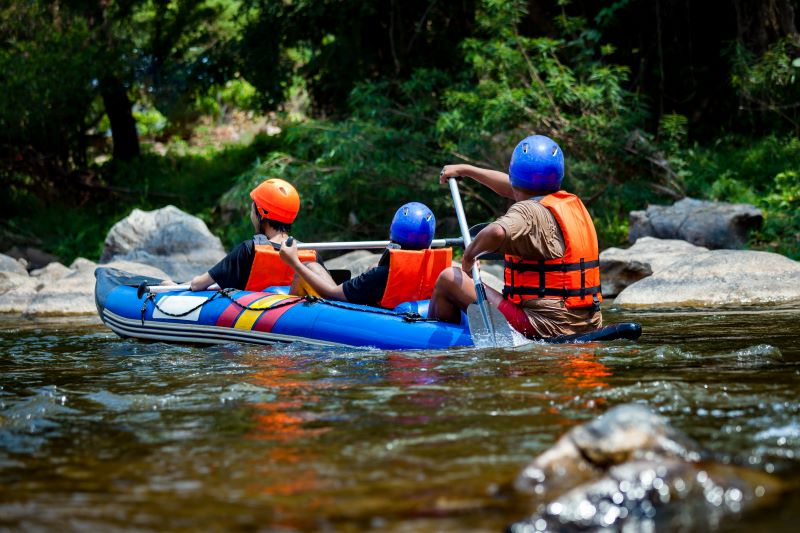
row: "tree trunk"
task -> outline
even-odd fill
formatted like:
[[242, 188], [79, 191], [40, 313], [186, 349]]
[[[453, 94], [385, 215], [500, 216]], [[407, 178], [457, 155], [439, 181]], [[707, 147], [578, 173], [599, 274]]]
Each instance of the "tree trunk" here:
[[103, 98], [105, 109], [111, 123], [113, 146], [113, 159], [123, 161], [129, 161], [141, 155], [135, 120], [132, 114], [132, 103], [128, 97], [126, 88], [118, 78], [111, 76], [102, 81], [101, 92]]
[[791, 0], [733, 0], [736, 13], [739, 40], [744, 43], [752, 50], [760, 54], [766, 51], [770, 45], [779, 39], [786, 37], [793, 37], [799, 46], [798, 34], [794, 19], [794, 10]]

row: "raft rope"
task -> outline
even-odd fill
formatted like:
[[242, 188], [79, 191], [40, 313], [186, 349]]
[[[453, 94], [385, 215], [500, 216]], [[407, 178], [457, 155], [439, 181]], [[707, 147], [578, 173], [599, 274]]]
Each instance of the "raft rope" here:
[[297, 304], [301, 301], [309, 304], [320, 303], [333, 307], [367, 313], [402, 317], [405, 322], [437, 322], [437, 319], [422, 317], [419, 313], [413, 312], [398, 313], [378, 308], [366, 309], [355, 308], [316, 296], [297, 297], [286, 301], [274, 304], [266, 308], [243, 304], [230, 295], [238, 289], [226, 288], [216, 292], [210, 297], [192, 308], [180, 313], [174, 313], [164, 310], [155, 299], [156, 293], [148, 293], [143, 300], [141, 310], [141, 322], [144, 327], [148, 301], [152, 301], [154, 308], [167, 316], [177, 318], [189, 315], [220, 296], [224, 297], [243, 310], [264, 311], [276, 309]]

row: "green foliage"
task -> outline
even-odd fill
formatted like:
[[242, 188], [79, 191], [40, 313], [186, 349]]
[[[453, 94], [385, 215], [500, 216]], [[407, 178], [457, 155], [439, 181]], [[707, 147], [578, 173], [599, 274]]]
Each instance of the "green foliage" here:
[[756, 111], [769, 113], [790, 124], [796, 133], [800, 133], [800, 110], [796, 104], [800, 99], [800, 48], [795, 36], [776, 41], [762, 56], [757, 57], [745, 49], [743, 45], [737, 44], [734, 48], [731, 82], [733, 87], [746, 103]]
[[[305, 206], [295, 228], [300, 237], [331, 238], [382, 237], [395, 206], [412, 199], [428, 202], [440, 218], [440, 232], [453, 230], [449, 194], [436, 181], [440, 165], [463, 161], [505, 170], [513, 146], [525, 135], [538, 132], [555, 138], [566, 152], [566, 188], [585, 198], [595, 218], [602, 246], [621, 244], [626, 238], [628, 212], [654, 202], [663, 203], [681, 195], [755, 203], [766, 211], [766, 223], [753, 245], [797, 255], [797, 170], [800, 166], [798, 69], [800, 53], [794, 40], [778, 40], [760, 57], [739, 46], [733, 50], [731, 70], [719, 69], [737, 93], [726, 105], [746, 104], [731, 121], [736, 133], [698, 142], [696, 113], [679, 102], [669, 109], [667, 83], [648, 89], [650, 74], [637, 65], [654, 65], [652, 52], [637, 49], [618, 29], [651, 9], [646, 3], [621, 0], [592, 3], [557, 0], [535, 4], [521, 0], [448, 3], [412, 0], [387, 6], [377, 0], [271, 2], [264, 0], [53, 2], [34, 0], [7, 4], [0, 8], [0, 69], [0, 143], [4, 157], [0, 176], [9, 192], [0, 202], [11, 232], [26, 226], [48, 234], [41, 212], [57, 203], [83, 205], [75, 210], [63, 207], [63, 224], [43, 238], [44, 245], [69, 257], [77, 253], [94, 256], [109, 223], [135, 206], [149, 208], [169, 202], [200, 215], [222, 230], [229, 245], [249, 235], [249, 222], [241, 214], [249, 189], [264, 177], [281, 177], [298, 185]], [[100, 154], [114, 118], [129, 111], [107, 109], [110, 86], [133, 101], [133, 112], [140, 134], [166, 143], [165, 156], [146, 150], [139, 160], [94, 166], [87, 154]], [[282, 110], [286, 121], [281, 136], [256, 138], [252, 145], [220, 149], [210, 133], [205, 146], [195, 146], [208, 124], [226, 118], [231, 110]], [[468, 181], [461, 184], [469, 219], [480, 222], [505, 211], [506, 203], [485, 188]], [[757, 138], [751, 124], [784, 133], [790, 125], [794, 138], [778, 133]], [[686, 85], [702, 86], [698, 65], [689, 65]], [[675, 63], [660, 56], [659, 83]], [[647, 101], [660, 101], [658, 117], [648, 113]]]
[[480, 24], [485, 37], [466, 39], [462, 46], [473, 76], [445, 93], [446, 110], [439, 117], [437, 128], [440, 141], [447, 149], [475, 160], [488, 162], [495, 168], [505, 168], [514, 145], [523, 136], [530, 133], [541, 133], [557, 139], [567, 157], [567, 187], [581, 194], [592, 194], [608, 184], [633, 179], [636, 175], [625, 175], [617, 171], [609, 173], [609, 169], [626, 169], [631, 162], [624, 150], [626, 139], [642, 120], [644, 112], [633, 95], [624, 88], [628, 73], [627, 67], [606, 63], [596, 39], [597, 35], [587, 28], [584, 19], [564, 17], [559, 19], [564, 31], [563, 38], [531, 38], [520, 35], [515, 27], [524, 12], [524, 3], [485, 2], [480, 11]]
[[223, 197], [220, 204], [232, 211], [226, 242], [231, 244], [247, 236], [251, 230], [245, 216], [249, 202], [248, 191], [265, 179], [276, 177], [287, 180], [297, 188], [301, 196], [301, 212], [292, 230], [302, 238], [328, 239], [363, 238], [384, 238], [393, 211], [407, 200], [415, 199], [425, 202], [441, 216], [444, 195], [434, 193], [436, 171], [430, 168], [426, 139], [419, 135], [352, 118], [339, 123], [318, 121], [287, 126], [283, 136], [283, 150], [269, 153], [259, 165], [238, 177], [236, 186]]
[[[84, 21], [75, 21], [71, 24], [60, 23], [52, 17], [50, 11], [39, 3], [34, 3], [29, 7], [14, 3], [0, 10], [0, 29], [5, 35], [0, 51], [0, 92], [3, 96], [0, 100], [0, 147], [8, 158], [0, 167], [0, 174], [7, 179], [18, 179], [20, 172], [39, 181], [55, 169], [72, 168], [73, 161], [79, 164], [84, 161], [85, 140], [84, 133], [90, 108], [95, 95], [91, 75], [96, 48], [91, 44], [87, 45], [90, 30]], [[38, 160], [29, 156], [31, 151], [45, 155]]]
[[171, 149], [165, 157], [149, 153], [130, 163], [110, 162], [100, 169], [105, 189], [100, 201], [89, 204], [76, 204], [58, 198], [46, 202], [25, 190], [17, 187], [10, 188], [4, 198], [2, 208], [9, 221], [0, 223], [0, 228], [26, 239], [26, 243], [34, 243], [55, 254], [67, 265], [79, 255], [96, 261], [99, 257], [105, 236], [112, 225], [135, 208], [148, 210], [171, 204], [205, 219], [213, 231], [225, 231], [226, 227], [218, 223], [214, 208], [218, 200], [236, 181], [236, 177], [251, 167], [260, 154], [276, 149], [278, 140], [260, 134], [249, 145], [230, 145], [221, 149], [206, 147], [199, 149], [187, 149], [182, 155]]
[[[146, 137], [152, 137], [159, 134], [164, 131], [168, 123], [167, 118], [156, 109], [151, 107], [145, 107], [143, 106], [138, 109], [134, 109], [133, 116], [136, 122], [139, 135]], [[110, 129], [110, 124], [106, 127]]]
[[760, 232], [753, 236], [751, 243], [754, 247], [778, 252], [800, 260], [800, 181], [797, 170], [800, 166], [800, 139], [793, 136], [783, 137], [771, 135], [754, 141], [749, 139], [729, 136], [719, 139], [715, 145], [703, 147], [696, 146], [686, 152], [687, 176], [687, 190], [690, 196], [715, 199], [722, 201], [751, 203], [761, 208], [765, 214], [765, 222]]

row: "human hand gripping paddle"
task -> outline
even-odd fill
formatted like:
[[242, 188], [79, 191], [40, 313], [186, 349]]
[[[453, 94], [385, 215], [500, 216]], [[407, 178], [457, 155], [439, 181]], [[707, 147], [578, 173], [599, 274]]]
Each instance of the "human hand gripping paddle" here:
[[[491, 305], [486, 298], [485, 290], [480, 278], [480, 272], [476, 263], [474, 263], [471, 270], [471, 276], [473, 280], [478, 301], [468, 307], [467, 314], [471, 335], [475, 346], [480, 348], [489, 347], [514, 346], [519, 344], [510, 325], [500, 311]], [[467, 224], [456, 179], [452, 176], [448, 181], [457, 217], [465, 248], [469, 246], [471, 237]]]

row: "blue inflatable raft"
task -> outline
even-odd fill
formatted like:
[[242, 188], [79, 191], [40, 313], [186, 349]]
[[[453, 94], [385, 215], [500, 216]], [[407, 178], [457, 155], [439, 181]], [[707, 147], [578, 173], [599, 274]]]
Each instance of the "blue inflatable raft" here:
[[[436, 349], [473, 345], [466, 318], [459, 325], [425, 319], [427, 301], [405, 303], [392, 310], [312, 298], [301, 298], [285, 294], [285, 288], [275, 288], [266, 293], [233, 290], [190, 292], [176, 291], [155, 294], [138, 290], [139, 285], [159, 284], [161, 280], [135, 275], [109, 268], [98, 268], [95, 273], [97, 279], [95, 298], [101, 320], [119, 336], [170, 342], [214, 344], [232, 342], [266, 344], [302, 341], [306, 343], [329, 346], [361, 346], [385, 349]], [[582, 342], [623, 338], [636, 339], [642, 332], [638, 323], [626, 323], [609, 326], [587, 334], [548, 339], [548, 342]]]

